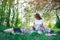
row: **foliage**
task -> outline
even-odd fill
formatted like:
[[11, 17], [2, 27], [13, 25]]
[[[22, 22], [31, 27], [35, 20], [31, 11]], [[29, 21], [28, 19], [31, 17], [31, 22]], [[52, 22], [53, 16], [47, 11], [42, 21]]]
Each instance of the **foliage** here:
[[60, 28], [60, 20], [57, 20], [56, 25], [54, 25], [58, 28]]
[[[1, 0], [1, 3], [0, 3], [0, 25], [2, 25], [2, 26], [7, 26], [7, 27], [27, 27], [27, 28], [30, 28], [30, 24], [34, 22], [34, 15], [36, 12], [39, 12], [41, 14], [42, 18], [45, 20], [45, 22], [47, 22], [52, 24], [51, 22], [55, 21], [56, 22], [55, 20], [56, 20], [56, 18], [59, 18], [60, 15], [60, 10], [59, 7], [60, 7], [59, 5], [59, 2], [58, 3], [52, 0], [50, 2], [49, 0], [31, 0], [29, 1], [29, 0], [23, 0], [21, 1], [21, 0]], [[55, 7], [56, 9], [54, 9]], [[57, 10], [56, 12], [55, 10]], [[52, 6], [51, 5], [52, 5]], [[57, 7], [57, 8], [56, 8]], [[58, 16], [58, 17], [57, 16]], [[53, 24], [54, 24], [54, 23]], [[46, 25], [46, 24], [45, 24]], [[49, 24], [48, 25], [49, 25]], [[53, 26], [53, 25], [52, 26]]]
[[52, 27], [51, 23], [49, 23], [48, 26], [50, 29]]

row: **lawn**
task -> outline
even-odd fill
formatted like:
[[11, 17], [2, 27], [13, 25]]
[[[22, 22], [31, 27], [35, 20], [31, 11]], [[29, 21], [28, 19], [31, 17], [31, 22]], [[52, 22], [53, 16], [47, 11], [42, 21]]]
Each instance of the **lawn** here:
[[[3, 32], [0, 32], [0, 40], [60, 40], [60, 35], [56, 35], [56, 36], [47, 36], [43, 33], [43, 34], [38, 34], [39, 33], [34, 32], [30, 34], [10, 34], [10, 33], [3, 33]], [[0, 27], [0, 30], [3, 30], [4, 29], [3, 27]], [[7, 28], [5, 27], [5, 28]]]

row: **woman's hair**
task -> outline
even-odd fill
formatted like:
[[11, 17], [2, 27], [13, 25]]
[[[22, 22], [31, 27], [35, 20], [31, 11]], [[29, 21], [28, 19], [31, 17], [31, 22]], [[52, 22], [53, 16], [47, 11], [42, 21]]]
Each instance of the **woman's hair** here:
[[35, 18], [39, 20], [42, 19], [40, 15], [38, 14], [40, 13], [36, 13], [35, 16]]

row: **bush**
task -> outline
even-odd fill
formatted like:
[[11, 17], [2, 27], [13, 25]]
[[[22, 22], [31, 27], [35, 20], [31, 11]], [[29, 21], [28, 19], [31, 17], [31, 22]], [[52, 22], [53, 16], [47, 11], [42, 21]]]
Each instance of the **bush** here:
[[57, 20], [56, 25], [54, 25], [58, 28], [60, 28], [60, 20]]
[[49, 23], [48, 26], [50, 28], [53, 26]]
[[60, 34], [60, 31], [57, 31], [57, 34]]

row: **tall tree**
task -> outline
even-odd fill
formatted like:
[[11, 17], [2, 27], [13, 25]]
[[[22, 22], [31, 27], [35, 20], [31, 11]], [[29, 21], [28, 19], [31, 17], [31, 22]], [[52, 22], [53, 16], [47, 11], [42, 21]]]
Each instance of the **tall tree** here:
[[16, 16], [16, 20], [15, 25], [17, 28], [18, 24], [18, 16], [19, 18], [18, 7], [19, 1], [17, 0], [17, 7], [16, 12], [17, 12]]

